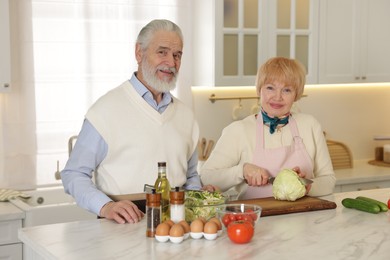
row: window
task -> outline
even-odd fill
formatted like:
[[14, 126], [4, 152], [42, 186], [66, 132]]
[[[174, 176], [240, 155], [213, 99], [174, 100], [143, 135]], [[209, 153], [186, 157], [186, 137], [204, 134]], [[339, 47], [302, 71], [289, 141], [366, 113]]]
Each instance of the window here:
[[[4, 146], [2, 165], [4, 173], [0, 173], [0, 178], [6, 187], [31, 188], [38, 186], [61, 184], [54, 178], [58, 160], [60, 171], [64, 166], [68, 157], [67, 141], [70, 137], [78, 134], [87, 109], [98, 97], [131, 77], [137, 66], [134, 55], [134, 47], [137, 34], [144, 25], [153, 19], [162, 18], [174, 21], [181, 27], [186, 41], [191, 27], [190, 13], [191, 1], [170, 0], [165, 1], [147, 0], [130, 1], [120, 0], [80, 0], [76, 1], [60, 0], [17, 0], [10, 2], [11, 28], [15, 35], [13, 39], [14, 45], [12, 53], [15, 88], [9, 96], [2, 96], [2, 114], [4, 119], [2, 123]], [[190, 39], [186, 42], [186, 47], [191, 48]]]

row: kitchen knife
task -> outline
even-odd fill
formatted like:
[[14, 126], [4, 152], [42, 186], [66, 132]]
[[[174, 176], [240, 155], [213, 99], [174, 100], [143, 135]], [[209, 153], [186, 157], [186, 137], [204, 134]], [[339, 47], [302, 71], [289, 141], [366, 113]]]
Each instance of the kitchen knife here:
[[[313, 182], [313, 180], [308, 179], [299, 177], [299, 179], [302, 184], [306, 186], [306, 185], [314, 183]], [[268, 179], [268, 183], [270, 184], [274, 184], [273, 183], [275, 179], [275, 177], [271, 177]]]
[[[299, 177], [300, 182], [304, 185], [306, 186], [306, 185], [314, 183], [313, 182], [313, 180], [308, 179]], [[275, 179], [275, 177], [269, 177], [268, 182], [268, 183], [272, 185]], [[244, 180], [247, 184], [247, 180], [245, 179]]]

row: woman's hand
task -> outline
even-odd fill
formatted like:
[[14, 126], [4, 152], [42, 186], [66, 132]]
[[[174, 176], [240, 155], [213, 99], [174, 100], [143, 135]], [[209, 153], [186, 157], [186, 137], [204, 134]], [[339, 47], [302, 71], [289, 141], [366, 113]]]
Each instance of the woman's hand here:
[[[306, 178], [306, 173], [301, 171], [299, 167], [297, 166], [291, 169], [296, 172], [298, 176], [302, 178]], [[309, 192], [311, 188], [311, 185], [313, 184], [309, 184], [305, 186], [306, 188], [306, 194], [305, 194], [306, 196]]]
[[264, 169], [253, 164], [247, 163], [246, 162], [243, 166], [243, 176], [246, 183], [250, 186], [262, 186], [268, 184], [268, 180], [270, 176], [270, 174]]

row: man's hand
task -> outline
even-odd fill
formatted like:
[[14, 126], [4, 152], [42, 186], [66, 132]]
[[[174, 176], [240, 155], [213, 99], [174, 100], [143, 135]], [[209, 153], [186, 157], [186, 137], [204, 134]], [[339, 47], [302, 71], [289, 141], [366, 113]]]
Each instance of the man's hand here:
[[216, 186], [210, 184], [209, 185], [205, 185], [202, 187], [202, 191], [203, 190], [211, 192], [220, 191], [220, 188]]
[[122, 201], [114, 202], [112, 201], [105, 204], [102, 208], [100, 212], [100, 216], [105, 218], [108, 219], [114, 220], [118, 223], [121, 224], [127, 223], [125, 222], [131, 223], [135, 223], [140, 221], [144, 215], [144, 213], [140, 210], [138, 208], [134, 203], [128, 200], [120, 200]]

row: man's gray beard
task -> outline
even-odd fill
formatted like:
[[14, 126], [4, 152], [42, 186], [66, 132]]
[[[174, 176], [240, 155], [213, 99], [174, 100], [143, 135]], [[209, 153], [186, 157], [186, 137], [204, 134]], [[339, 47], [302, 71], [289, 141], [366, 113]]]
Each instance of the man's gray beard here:
[[146, 60], [142, 60], [142, 71], [145, 82], [152, 88], [159, 92], [168, 92], [174, 89], [175, 89], [177, 76], [179, 76], [178, 75], [177, 71], [174, 76], [170, 82], [166, 82], [162, 80], [161, 80], [156, 76], [155, 75], [156, 70], [161, 69], [162, 65], [156, 68], [151, 67], [153, 66], [149, 66], [149, 64]]

